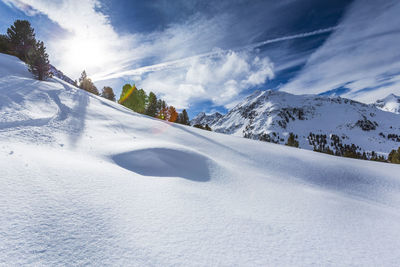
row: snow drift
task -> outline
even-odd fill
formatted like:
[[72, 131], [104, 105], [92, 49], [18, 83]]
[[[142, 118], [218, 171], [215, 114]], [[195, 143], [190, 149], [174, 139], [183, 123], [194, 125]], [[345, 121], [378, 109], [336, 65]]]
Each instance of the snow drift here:
[[32, 79], [24, 64], [13, 57], [0, 54], [0, 265], [127, 265], [233, 266], [286, 266], [333, 265], [340, 266], [363, 265], [397, 266], [400, 258], [400, 223], [400, 166], [330, 156], [309, 151], [209, 132], [186, 126], [173, 124], [134, 113], [117, 104], [89, 94], [56, 78], [41, 82]]

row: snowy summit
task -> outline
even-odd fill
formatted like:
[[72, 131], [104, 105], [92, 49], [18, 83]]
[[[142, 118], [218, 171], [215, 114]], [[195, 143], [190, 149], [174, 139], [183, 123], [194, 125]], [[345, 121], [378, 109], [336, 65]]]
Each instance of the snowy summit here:
[[400, 114], [400, 96], [394, 95], [395, 94], [391, 94], [386, 97], [386, 98], [379, 100], [376, 101], [375, 105], [379, 108], [385, 111], [392, 112], [398, 114]]

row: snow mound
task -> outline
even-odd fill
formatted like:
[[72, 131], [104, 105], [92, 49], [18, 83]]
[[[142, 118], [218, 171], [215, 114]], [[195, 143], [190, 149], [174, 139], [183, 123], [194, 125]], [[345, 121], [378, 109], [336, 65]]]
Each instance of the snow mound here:
[[149, 148], [136, 150], [119, 154], [112, 157], [112, 158], [116, 164], [130, 171], [144, 176], [163, 177], [179, 177], [195, 181], [206, 181], [210, 180], [210, 173], [208, 165], [210, 160], [206, 157], [198, 153], [191, 151], [187, 151], [160, 147], [158, 148]]

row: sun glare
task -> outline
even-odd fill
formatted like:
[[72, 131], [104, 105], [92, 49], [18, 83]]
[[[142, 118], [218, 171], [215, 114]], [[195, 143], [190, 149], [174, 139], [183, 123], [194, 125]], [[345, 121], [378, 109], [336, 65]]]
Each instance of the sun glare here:
[[64, 56], [65, 60], [64, 62], [68, 62], [68, 65], [78, 67], [81, 69], [94, 70], [101, 66], [106, 62], [107, 56], [106, 50], [102, 42], [95, 39], [83, 38], [75, 37], [66, 41], [65, 44]]

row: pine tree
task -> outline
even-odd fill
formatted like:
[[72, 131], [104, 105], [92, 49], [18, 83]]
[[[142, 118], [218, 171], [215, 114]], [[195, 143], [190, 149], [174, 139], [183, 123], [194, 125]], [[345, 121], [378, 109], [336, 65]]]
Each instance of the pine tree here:
[[207, 123], [204, 127], [202, 124], [196, 124], [194, 125], [193, 126], [193, 127], [198, 128], [203, 130], [212, 131], [212, 130]]
[[177, 120], [174, 122], [177, 123], [182, 124], [183, 119], [183, 115], [184, 114], [180, 113], [179, 112]]
[[42, 41], [38, 41], [29, 51], [26, 58], [29, 67], [29, 71], [39, 80], [44, 80], [50, 77], [51, 77], [50, 66], [49, 60], [48, 59], [48, 55], [46, 52], [46, 47], [45, 49], [44, 44]]
[[179, 114], [177, 120], [174, 122], [179, 123], [185, 125], [190, 125], [190, 123], [188, 115], [186, 110], [185, 109], [180, 113]]
[[123, 87], [119, 101], [119, 103], [136, 112], [140, 113], [144, 113], [147, 101], [147, 96], [144, 90], [142, 89], [138, 90], [134, 84], [132, 86], [129, 84], [125, 84]]
[[122, 105], [123, 105], [128, 108], [133, 110], [134, 106], [133, 100], [130, 96], [136, 88], [135, 85], [131, 86], [130, 84], [125, 84], [122, 89], [119, 101], [117, 102]]
[[115, 95], [112, 88], [108, 86], [104, 86], [106, 87], [103, 87], [101, 95], [102, 97], [112, 101], [114, 102], [116, 101], [115, 96]]
[[157, 113], [157, 99], [156, 95], [152, 92], [150, 92], [148, 98], [148, 103], [146, 109], [145, 114], [152, 117], [155, 117]]
[[396, 150], [392, 150], [389, 154], [388, 159], [389, 162], [393, 163], [400, 164], [400, 146], [397, 150], [396, 152]]
[[157, 118], [164, 120], [167, 120], [168, 118], [168, 109], [169, 108], [165, 107], [161, 109], [158, 114]]
[[167, 117], [166, 119], [171, 122], [175, 122], [177, 119], [178, 118], [178, 114], [175, 108], [176, 107], [170, 106], [169, 106], [167, 110]]
[[7, 29], [7, 36], [9, 40], [10, 48], [11, 52], [18, 56], [22, 60], [26, 62], [29, 50], [36, 45], [36, 42], [34, 30], [31, 25], [27, 20], [16, 20], [11, 27]]
[[[79, 79], [79, 84], [81, 84], [86, 78], [87, 80], [87, 75], [85, 70], [83, 70], [81, 74], [81, 77]], [[82, 90], [83, 88], [79, 86]]]
[[202, 124], [197, 124], [193, 125], [193, 127], [197, 128], [205, 130], [204, 129], [204, 128]]
[[296, 139], [296, 136], [292, 133], [290, 133], [286, 144], [284, 144], [288, 146], [299, 147], [299, 143]]
[[182, 117], [180, 123], [185, 125], [189, 125], [190, 124], [189, 117], [186, 110], [187, 109], [183, 109], [182, 113]]
[[87, 77], [86, 71], [85, 70], [81, 73], [81, 77], [79, 79], [79, 87], [84, 90], [94, 94], [97, 95], [99, 95], [99, 91], [98, 90], [91, 80], [91, 79]]
[[0, 34], [0, 53], [9, 53], [9, 45], [10, 43], [8, 38], [7, 35]]
[[135, 99], [135, 111], [142, 114], [145, 113], [146, 108], [148, 100], [148, 98], [146, 92], [142, 89], [138, 90], [136, 90], [133, 95], [133, 96]]
[[167, 105], [165, 101], [160, 99], [157, 102], [157, 118], [165, 120], [167, 117]]

